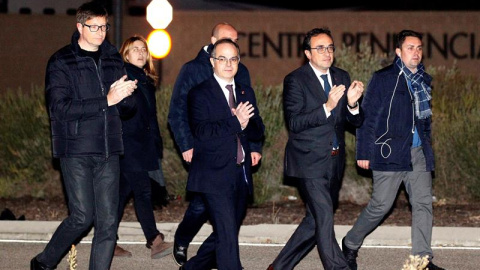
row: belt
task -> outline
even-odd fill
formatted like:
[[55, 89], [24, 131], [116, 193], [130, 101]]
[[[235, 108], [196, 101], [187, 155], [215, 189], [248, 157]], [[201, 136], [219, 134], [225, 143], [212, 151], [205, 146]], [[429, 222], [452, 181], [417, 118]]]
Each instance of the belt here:
[[239, 167], [243, 166], [244, 164], [244, 162], [240, 162], [242, 163], [237, 163], [236, 166]]
[[331, 156], [335, 156], [339, 154], [339, 149], [336, 149], [331, 151]]

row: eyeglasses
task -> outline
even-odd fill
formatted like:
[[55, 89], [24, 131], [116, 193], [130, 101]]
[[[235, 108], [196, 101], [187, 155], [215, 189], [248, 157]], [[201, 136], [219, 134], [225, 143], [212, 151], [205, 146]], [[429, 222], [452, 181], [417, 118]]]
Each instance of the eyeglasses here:
[[100, 29], [103, 32], [105, 32], [109, 30], [110, 26], [109, 24], [98, 26], [100, 25], [90, 25], [84, 24], [82, 25], [88, 27], [91, 32], [96, 32]]
[[232, 64], [238, 64], [238, 63], [240, 60], [240, 58], [236, 56], [229, 59], [225, 57], [221, 56], [217, 58], [213, 57], [212, 57], [213, 59], [218, 61], [219, 63], [223, 65], [223, 64], [227, 64], [227, 62], [230, 62]]
[[322, 45], [317, 47], [311, 48], [311, 50], [315, 49], [316, 50], [318, 54], [323, 54], [328, 51], [328, 53], [332, 53], [335, 52], [335, 46], [332, 45], [328, 46], [324, 46]]

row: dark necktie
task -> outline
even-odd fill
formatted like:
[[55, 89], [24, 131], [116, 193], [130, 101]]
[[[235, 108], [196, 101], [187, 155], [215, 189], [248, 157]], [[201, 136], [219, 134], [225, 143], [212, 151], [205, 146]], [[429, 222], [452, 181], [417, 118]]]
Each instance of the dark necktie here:
[[324, 84], [324, 90], [327, 96], [327, 99], [329, 94], [329, 93], [331, 89], [331, 87], [328, 80], [328, 75], [326, 74], [322, 74], [324, 75], [321, 75], [322, 80], [323, 78]]
[[[230, 109], [236, 108], [236, 103], [234, 98], [233, 89], [233, 85], [229, 84], [230, 85], [226, 85], [226, 87], [229, 92], [229, 97], [228, 101]], [[244, 157], [244, 156], [241, 144], [240, 139], [237, 134], [237, 163], [239, 164], [243, 161]], [[231, 110], [232, 115], [234, 115], [232, 111]]]
[[[323, 80], [324, 82], [324, 89], [327, 96], [327, 99], [329, 94], [329, 93], [331, 89], [331, 86], [328, 80], [328, 75], [326, 74], [324, 74], [320, 76]], [[333, 139], [333, 148], [336, 149], [337, 149], [339, 145], [337, 140], [336, 135], [335, 135]], [[332, 117], [334, 114], [334, 110], [331, 111]]]

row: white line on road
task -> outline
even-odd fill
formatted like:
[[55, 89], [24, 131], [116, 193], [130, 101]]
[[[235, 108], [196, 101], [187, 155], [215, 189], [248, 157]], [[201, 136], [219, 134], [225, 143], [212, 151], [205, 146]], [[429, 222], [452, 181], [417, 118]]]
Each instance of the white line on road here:
[[[443, 247], [439, 246], [435, 246], [431, 249], [446, 250], [480, 250], [480, 247], [476, 247], [444, 246]], [[0, 243], [48, 243], [48, 240], [20, 240], [4, 239], [0, 239]], [[374, 245], [376, 246], [369, 245], [365, 245], [361, 248], [391, 249], [411, 249], [411, 246], [392, 246]], [[256, 243], [239, 243], [240, 246], [249, 246], [272, 247], [281, 247], [286, 244], [278, 244]], [[144, 245], [146, 242], [124, 241], [118, 241], [119, 244], [134, 245]], [[89, 240], [83, 240], [79, 243], [85, 243], [90, 244], [93, 242]], [[200, 245], [204, 242], [191, 242], [192, 245]]]

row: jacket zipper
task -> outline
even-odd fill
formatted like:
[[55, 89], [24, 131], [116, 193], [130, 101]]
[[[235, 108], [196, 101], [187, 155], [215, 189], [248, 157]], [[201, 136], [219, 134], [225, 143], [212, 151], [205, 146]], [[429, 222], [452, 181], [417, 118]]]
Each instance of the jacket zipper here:
[[[104, 130], [104, 135], [105, 155], [105, 160], [107, 160], [109, 156], [108, 137], [108, 131], [107, 133], [108, 128], [107, 113], [107, 109], [103, 109], [104, 115], [104, 123], [105, 121]], [[99, 82], [101, 87], [103, 97], [104, 96], [106, 96], [106, 94], [104, 86], [101, 79], [100, 71], [98, 67], [101, 66], [101, 59], [99, 59], [99, 65], [96, 64], [94, 59], [92, 57], [92, 61], [93, 61], [96, 68], [96, 71]]]
[[413, 96], [412, 95], [412, 89], [411, 91], [410, 86], [407, 80], [407, 85], [408, 91], [410, 95], [412, 107], [412, 127], [411, 131], [413, 135], [415, 132], [415, 101]]

